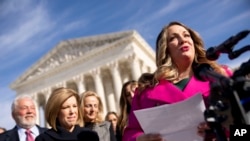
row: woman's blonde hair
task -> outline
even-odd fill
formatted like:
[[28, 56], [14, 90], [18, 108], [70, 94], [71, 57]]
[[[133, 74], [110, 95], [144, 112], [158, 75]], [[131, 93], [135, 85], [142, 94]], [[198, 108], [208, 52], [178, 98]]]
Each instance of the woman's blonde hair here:
[[178, 76], [178, 72], [177, 67], [170, 56], [168, 49], [168, 40], [167, 42], [168, 36], [168, 28], [174, 25], [178, 25], [183, 27], [189, 32], [194, 43], [195, 53], [195, 55], [194, 60], [192, 65], [194, 67], [199, 64], [206, 63], [208, 64], [217, 72], [225, 75], [225, 71], [214, 61], [211, 61], [206, 58], [205, 50], [203, 41], [198, 33], [190, 28], [179, 22], [173, 21], [175, 22], [171, 22], [166, 26], [164, 27], [160, 33], [157, 38], [156, 45], [156, 61], [157, 69], [154, 75], [154, 79], [155, 79], [157, 83], [160, 79], [165, 79], [171, 81], [175, 80]]
[[87, 91], [83, 93], [82, 94], [80, 99], [83, 116], [84, 121], [85, 123], [85, 114], [83, 109], [85, 104], [84, 101], [86, 98], [87, 97], [92, 96], [96, 97], [99, 103], [98, 106], [98, 114], [95, 120], [95, 123], [100, 123], [104, 121], [103, 116], [103, 105], [101, 99], [95, 92], [91, 91]]
[[82, 113], [80, 109], [80, 98], [76, 91], [73, 90], [68, 88], [60, 87], [62, 88], [58, 88], [53, 91], [48, 100], [45, 109], [45, 116], [48, 123], [53, 129], [57, 131], [57, 129], [56, 127], [58, 123], [58, 119], [57, 119], [63, 103], [69, 98], [73, 96], [74, 97], [75, 97], [77, 101], [78, 111], [78, 116], [77, 123], [78, 125], [83, 126], [83, 122]]

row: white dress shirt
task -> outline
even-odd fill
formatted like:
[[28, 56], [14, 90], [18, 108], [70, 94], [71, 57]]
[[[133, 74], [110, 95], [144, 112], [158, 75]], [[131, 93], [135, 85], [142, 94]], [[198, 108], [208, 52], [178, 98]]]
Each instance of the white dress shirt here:
[[[26, 141], [26, 134], [25, 133], [26, 129], [22, 128], [18, 126], [17, 125], [18, 129], [18, 133], [20, 141]], [[28, 130], [30, 130], [32, 135], [34, 139], [35, 141], [35, 139], [39, 134], [39, 130], [37, 126], [33, 126], [33, 127]]]

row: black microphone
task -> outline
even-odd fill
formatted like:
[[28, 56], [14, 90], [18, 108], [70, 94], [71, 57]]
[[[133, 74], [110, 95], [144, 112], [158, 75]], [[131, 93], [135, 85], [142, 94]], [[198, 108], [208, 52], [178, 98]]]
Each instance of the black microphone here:
[[217, 60], [220, 55], [220, 53], [231, 53], [234, 46], [236, 44], [242, 39], [246, 37], [249, 34], [250, 30], [246, 30], [239, 32], [237, 35], [233, 36], [232, 36], [225, 41], [219, 45], [218, 46], [209, 48], [206, 52], [206, 55], [207, 59], [212, 60]]
[[207, 63], [203, 63], [203, 64], [198, 65], [192, 70], [194, 70], [194, 74], [199, 80], [204, 81], [217, 82], [215, 83], [219, 82], [222, 87], [227, 87], [232, 85], [233, 81], [231, 79], [224, 76], [214, 71], [212, 67], [208, 64]]
[[[245, 76], [244, 77], [250, 73], [250, 58], [247, 62], [243, 62], [238, 69], [234, 71], [232, 78], [234, 79], [241, 76]], [[250, 84], [249, 85], [250, 87]]]
[[247, 45], [243, 47], [242, 48], [232, 52], [228, 54], [229, 59], [231, 59], [231, 60], [238, 57], [239, 56], [243, 53], [250, 50], [250, 45]]

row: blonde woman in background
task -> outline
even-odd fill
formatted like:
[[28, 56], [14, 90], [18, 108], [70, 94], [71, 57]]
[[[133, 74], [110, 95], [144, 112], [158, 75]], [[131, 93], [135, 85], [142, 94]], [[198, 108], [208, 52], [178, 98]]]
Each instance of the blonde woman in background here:
[[95, 92], [91, 91], [87, 91], [83, 93], [81, 97], [81, 106], [83, 113], [83, 118], [85, 127], [97, 132], [98, 136], [99, 136], [100, 140], [105, 141], [116, 141], [115, 135], [110, 122], [106, 121], [104, 121], [103, 116], [103, 106], [102, 102], [100, 98]]

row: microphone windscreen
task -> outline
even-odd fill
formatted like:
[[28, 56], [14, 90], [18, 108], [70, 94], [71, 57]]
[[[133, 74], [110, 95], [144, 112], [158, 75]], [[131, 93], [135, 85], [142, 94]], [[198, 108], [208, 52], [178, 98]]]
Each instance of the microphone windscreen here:
[[194, 70], [194, 74], [198, 80], [199, 79], [201, 81], [207, 81], [208, 80], [206, 75], [208, 74], [205, 74], [209, 71], [212, 71], [213, 70], [209, 64], [203, 63], [204, 64], [200, 64], [195, 66], [193, 72]]
[[221, 54], [217, 51], [216, 50], [214, 47], [210, 47], [212, 48], [208, 48], [206, 52], [206, 58], [213, 61], [218, 59], [220, 55]]

